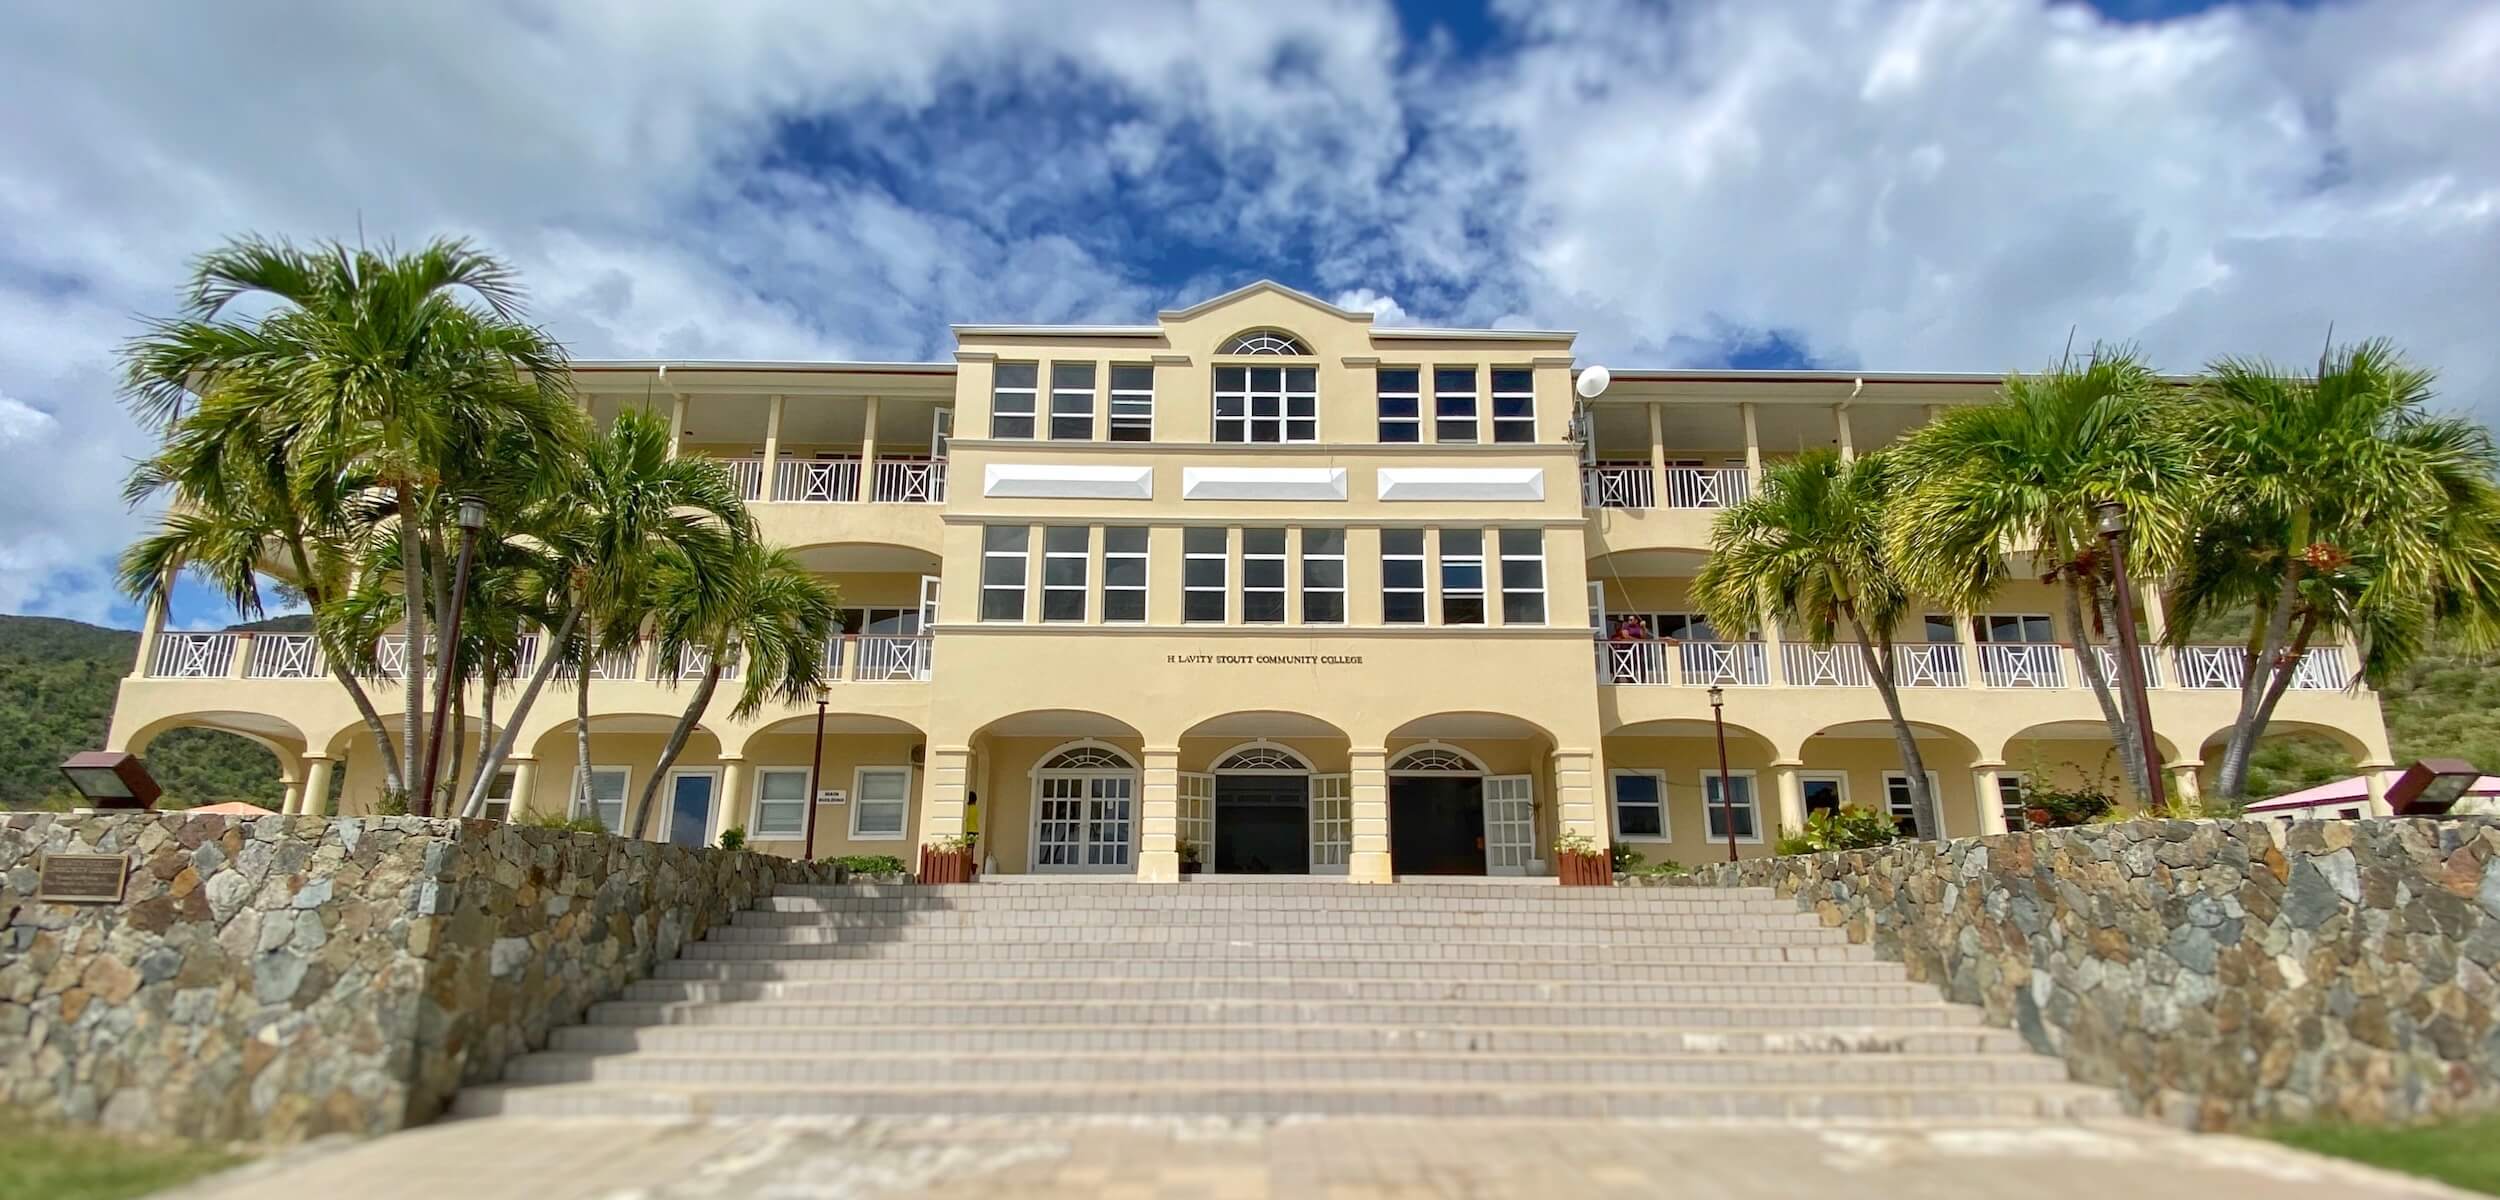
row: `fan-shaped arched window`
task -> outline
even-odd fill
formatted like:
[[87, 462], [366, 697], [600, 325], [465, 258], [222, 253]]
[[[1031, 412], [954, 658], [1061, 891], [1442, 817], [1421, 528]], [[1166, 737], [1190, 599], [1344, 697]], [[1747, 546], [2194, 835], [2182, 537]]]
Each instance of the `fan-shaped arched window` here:
[[1235, 750], [1219, 760], [1213, 769], [1219, 772], [1306, 772], [1310, 770], [1309, 764], [1291, 751], [1281, 746], [1250, 745]]
[[1419, 746], [1406, 751], [1390, 764], [1390, 771], [1413, 773], [1482, 774], [1483, 767], [1455, 749], [1436, 746]]
[[1102, 746], [1080, 745], [1062, 750], [1043, 761], [1040, 770], [1129, 770], [1134, 765], [1114, 749]]
[[1288, 332], [1276, 329], [1256, 329], [1236, 335], [1224, 343], [1217, 353], [1224, 355], [1308, 357], [1312, 353], [1298, 337]]

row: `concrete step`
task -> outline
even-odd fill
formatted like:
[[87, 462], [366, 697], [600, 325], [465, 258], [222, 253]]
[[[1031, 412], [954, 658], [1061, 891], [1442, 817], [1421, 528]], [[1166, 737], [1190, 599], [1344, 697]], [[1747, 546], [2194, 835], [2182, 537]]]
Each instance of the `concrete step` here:
[[1478, 1025], [1450, 1026], [1309, 1024], [1103, 1025], [1080, 1026], [1036, 1024], [970, 1028], [914, 1023], [869, 1026], [609, 1025], [572, 1026], [554, 1030], [549, 1050], [587, 1054], [760, 1055], [832, 1056], [885, 1053], [1034, 1054], [1176, 1053], [1505, 1055], [1614, 1056], [1698, 1055], [2025, 1055], [2025, 1044], [2012, 1031], [1976, 1026], [1831, 1026], [1692, 1029]]
[[[1868, 1004], [1935, 1003], [1941, 998], [1930, 984], [1909, 982], [1894, 964], [1840, 964], [1834, 967], [1801, 966], [1783, 975], [1714, 981], [1600, 983], [1575, 981], [1387, 980], [1260, 978], [1245, 979], [903, 980], [824, 979], [774, 982], [649, 979], [627, 986], [620, 999], [650, 1002], [697, 1002], [798, 1001], [897, 1004], [952, 1002], [1039, 1003], [1070, 1001], [1132, 1002], [1213, 1000], [1422, 1002], [1427, 1001], [1526, 1002], [1560, 1006], [1633, 1002], [1734, 1005], [1855, 1001]], [[1857, 977], [1831, 976], [1858, 967], [1892, 966], [1894, 970]]]
[[[1005, 899], [979, 897], [933, 900], [910, 897], [830, 897], [786, 889], [757, 901], [757, 910], [870, 918], [937, 920], [1047, 918], [1102, 914], [1154, 914], [1171, 919], [1186, 919], [1196, 914], [1261, 913], [1425, 914], [1457, 921], [1497, 922], [1561, 914], [1577, 918], [1642, 917], [1732, 913], [1779, 916], [1800, 914], [1793, 900], [1775, 898], [1699, 899], [1704, 894], [1692, 889], [1624, 889], [1597, 899], [1577, 899], [1582, 894], [1603, 889], [1562, 889], [1522, 899], [1512, 891], [1482, 898], [1411, 898], [1377, 895], [1344, 897], [1325, 902], [1284, 895], [1255, 896], [1201, 895], [1138, 898], [1087, 895]], [[1078, 889], [1084, 892], [1129, 889]]]
[[1239, 943], [1331, 945], [1370, 942], [1421, 942], [1491, 946], [1520, 945], [1620, 947], [1715, 945], [1783, 946], [1831, 944], [1831, 935], [1819, 926], [1762, 919], [1740, 923], [1651, 926], [1632, 924], [1548, 928], [1494, 927], [1455, 930], [1426, 924], [1340, 926], [1322, 919], [1300, 924], [1132, 924], [1079, 928], [1033, 924], [925, 927], [853, 928], [820, 925], [734, 924], [714, 927], [704, 936], [706, 942], [801, 945], [848, 944], [948, 947], [1041, 944], [1065, 948], [1074, 940], [1088, 949], [1133, 944]]
[[1576, 888], [1485, 882], [1404, 882], [1388, 885], [1323, 882], [1138, 884], [1124, 877], [1100, 880], [1039, 883], [783, 885], [774, 895], [837, 900], [891, 900], [937, 906], [1026, 902], [1042, 902], [1069, 907], [1159, 907], [1170, 904], [1211, 905], [1250, 903], [1324, 907], [1352, 902], [1371, 904], [1465, 901], [1491, 905], [1568, 904], [1590, 907], [1634, 907], [1658, 903], [1777, 899], [1769, 888]]
[[1435, 1082], [1458, 1086], [1573, 1084], [1776, 1086], [1822, 1083], [1843, 1086], [1953, 1087], [2065, 1082], [2063, 1063], [2031, 1055], [1673, 1055], [1582, 1057], [1535, 1054], [1112, 1052], [1076, 1055], [1054, 1052], [900, 1052], [833, 1055], [636, 1052], [614, 1055], [548, 1051], [521, 1056], [508, 1065], [507, 1083], [607, 1082], [816, 1085], [848, 1081], [903, 1083], [942, 1080], [968, 1087], [1000, 1082], [1049, 1082], [1121, 1085], [1154, 1082]]
[[1445, 912], [1414, 908], [1097, 910], [1091, 909], [1056, 910], [1040, 906], [975, 910], [846, 911], [807, 907], [817, 902], [783, 902], [735, 913], [734, 923], [742, 925], [922, 930], [979, 928], [1116, 929], [1146, 926], [1195, 927], [1240, 925], [1292, 927], [1326, 924], [1337, 927], [1425, 927], [1448, 931], [1521, 929], [1662, 928], [1821, 928], [1819, 918], [1784, 903], [1775, 911], [1697, 908], [1668, 911], [1577, 912], [1568, 910]]
[[1870, 947], [1822, 940], [1700, 942], [1634, 940], [1561, 944], [1543, 942], [1493, 943], [1472, 941], [1374, 941], [1313, 937], [1291, 940], [1091, 941], [1076, 944], [1065, 938], [1027, 941], [938, 943], [916, 940], [864, 943], [808, 943], [705, 940], [687, 945], [682, 953], [688, 961], [758, 961], [786, 963], [814, 959], [956, 960], [994, 962], [1025, 960], [1094, 964], [1141, 958], [1166, 962], [1243, 958], [1299, 962], [1334, 961], [1377, 965], [1469, 963], [1487, 961], [1538, 964], [1559, 975], [1598, 961], [1683, 962], [1813, 962], [1872, 961]]
[[641, 1117], [899, 1116], [1008, 1114], [1272, 1117], [1346, 1115], [1463, 1116], [1757, 1120], [1831, 1119], [1928, 1123], [1957, 1119], [2091, 1119], [2122, 1115], [2112, 1092], [2072, 1085], [1971, 1085], [1945, 1089], [1813, 1084], [1736, 1087], [1718, 1084], [1672, 1087], [1516, 1084], [1456, 1089], [1441, 1083], [1296, 1084], [1275, 1082], [1149, 1083], [1106, 1087], [1054, 1084], [997, 1083], [970, 1088], [948, 1081], [869, 1086], [855, 1084], [712, 1087], [643, 1084], [497, 1085], [466, 1089], [453, 1107], [462, 1116]]
[[1465, 1025], [1541, 1025], [1592, 1028], [1804, 1028], [1896, 1026], [1978, 1026], [1981, 1017], [1975, 1008], [1939, 1003], [1757, 1003], [1744, 1005], [1641, 1002], [1560, 1006], [1545, 1002], [1495, 1003], [1436, 1001], [1277, 1001], [1224, 999], [1179, 1001], [931, 1002], [900, 1009], [885, 1003], [792, 1002], [706, 1003], [607, 1001], [591, 1006], [589, 1022], [611, 1026], [686, 1025], [769, 1027], [832, 1026], [862, 1028], [901, 1023], [979, 1028], [1015, 1025], [1099, 1026], [1108, 1024], [1194, 1026], [1245, 1024], [1322, 1024], [1409, 1027]]
[[1706, 953], [1680, 951], [1671, 959], [1660, 953], [1636, 962], [1602, 959], [1564, 964], [1520, 959], [1450, 958], [1438, 961], [1367, 961], [1349, 958], [1298, 960], [1279, 955], [1214, 957], [1155, 955], [1085, 959], [1037, 954], [971, 954], [938, 959], [879, 956], [816, 957], [758, 956], [742, 959], [682, 958], [659, 964], [653, 977], [672, 980], [785, 981], [834, 979], [885, 980], [1168, 978], [1212, 979], [1290, 977], [1300, 979], [1581, 982], [1622, 982], [1744, 978], [1741, 972], [1880, 965], [1864, 947], [1843, 947], [1848, 952], [1791, 955], [1788, 947], [1750, 953], [1727, 947]]

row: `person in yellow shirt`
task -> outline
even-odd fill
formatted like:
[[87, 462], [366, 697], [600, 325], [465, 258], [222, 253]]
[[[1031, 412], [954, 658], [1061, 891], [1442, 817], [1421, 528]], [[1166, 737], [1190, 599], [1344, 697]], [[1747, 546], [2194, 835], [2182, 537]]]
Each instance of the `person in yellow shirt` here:
[[981, 861], [980, 852], [981, 813], [977, 792], [967, 790], [963, 821], [964, 832], [970, 844], [969, 850], [976, 875]]

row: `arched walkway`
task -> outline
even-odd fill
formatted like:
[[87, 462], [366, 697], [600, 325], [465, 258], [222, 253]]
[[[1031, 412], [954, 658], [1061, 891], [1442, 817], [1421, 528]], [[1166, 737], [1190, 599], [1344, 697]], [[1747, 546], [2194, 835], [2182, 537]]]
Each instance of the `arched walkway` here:
[[1384, 746], [1390, 867], [1398, 875], [1519, 875], [1544, 873], [1560, 810], [1554, 763], [1555, 737], [1542, 726], [1511, 714], [1454, 710], [1417, 717], [1392, 728]]
[[[1916, 830], [1908, 771], [1889, 720], [1864, 720], [1824, 726], [1805, 738], [1796, 757], [1796, 812], [1783, 812], [1782, 827], [1796, 825], [1814, 812], [1846, 805], [1885, 812], [1906, 835]], [[1990, 758], [1970, 736], [1943, 726], [1913, 721], [1910, 725], [1924, 772], [1946, 837], [1974, 836], [2002, 830], [1992, 826], [1983, 806], [1997, 801], [1996, 790], [1974, 773]]]
[[[820, 752], [817, 714], [811, 710], [757, 727], [724, 749], [731, 760], [729, 801], [747, 833], [748, 843], [768, 852], [807, 857], [893, 855], [909, 862], [926, 778], [926, 734], [912, 723], [892, 716], [835, 709], [824, 714]], [[827, 803], [811, 803], [811, 796], [826, 796]]]
[[1740, 856], [1767, 853], [1783, 823], [1773, 802], [1780, 790], [1776, 773], [1795, 766], [1768, 735], [1742, 723], [1725, 723], [1726, 773], [1722, 783], [1717, 727], [1710, 720], [1662, 719], [1626, 725], [1604, 738], [1605, 777], [1600, 783], [1613, 837], [1649, 862], [1674, 861], [1688, 865], [1725, 858], [1731, 830]]
[[590, 761], [586, 774], [582, 768], [574, 718], [559, 721], [537, 737], [530, 748], [538, 767], [519, 809], [595, 817], [611, 831], [629, 831], [638, 821], [644, 836], [687, 845], [711, 844], [733, 821], [725, 797], [730, 789], [720, 736], [704, 723], [692, 729], [651, 801], [652, 811], [645, 816], [636, 811], [659, 762], [666, 741], [681, 717], [674, 712], [595, 713], [590, 722]]
[[1180, 771], [1176, 782], [1178, 850], [1185, 865], [1195, 858], [1207, 872], [1222, 874], [1345, 874], [1352, 852], [1350, 737], [1335, 725], [1302, 713], [1252, 709], [1207, 718], [1186, 729], [1178, 740]]
[[1001, 871], [1047, 873], [1126, 873], [1136, 871], [1142, 846], [1144, 781], [1147, 748], [1141, 733], [1125, 721], [1094, 711], [1044, 708], [1005, 715], [984, 724], [972, 735], [964, 796], [978, 823], [981, 859]]

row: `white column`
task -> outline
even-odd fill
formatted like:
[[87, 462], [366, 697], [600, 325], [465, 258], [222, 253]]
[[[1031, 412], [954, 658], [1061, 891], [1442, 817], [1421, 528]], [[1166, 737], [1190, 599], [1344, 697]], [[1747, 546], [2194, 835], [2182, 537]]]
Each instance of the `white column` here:
[[248, 631], [237, 635], [236, 644], [229, 668], [229, 677], [236, 679], [248, 678], [249, 663], [256, 641], [256, 636]]
[[290, 778], [283, 781], [284, 788], [280, 814], [293, 815], [301, 812], [305, 796], [305, 786], [302, 778]]
[[1981, 760], [1973, 763], [1974, 787], [1979, 831], [1982, 836], [2009, 833], [2000, 797], [2000, 770], [2005, 764], [2000, 760]]
[[[1584, 749], [1559, 749], [1552, 754], [1552, 784], [1559, 831], [1577, 833], [1591, 838], [1601, 850], [1610, 845], [1610, 822], [1605, 818], [1604, 799], [1597, 782], [1598, 762], [1595, 752]], [[1550, 847], [1536, 847], [1534, 858], [1550, 859]]]
[[2200, 759], [2181, 759], [2165, 764], [2165, 768], [2171, 772], [2171, 790], [2173, 801], [2193, 808], [2201, 799]]
[[876, 451], [880, 410], [879, 398], [872, 396], [865, 399], [860, 472], [857, 500], [864, 503], [875, 499]]
[[[971, 751], [968, 746], [932, 746], [928, 752], [919, 841], [925, 844], [938, 838], [957, 836], [964, 832], [964, 798], [969, 783]], [[819, 833], [824, 831], [820, 812]], [[813, 858], [814, 848], [809, 847], [809, 855]]]
[[1668, 505], [1668, 483], [1665, 473], [1666, 456], [1663, 441], [1663, 404], [1652, 402], [1645, 405], [1649, 442], [1649, 459], [1653, 477], [1653, 507], [1664, 507]]
[[304, 758], [304, 776], [298, 812], [314, 815], [328, 815], [333, 766], [333, 760], [326, 756], [307, 754]]
[[762, 471], [762, 480], [759, 490], [760, 500], [769, 501], [777, 499], [778, 464], [780, 457], [780, 436], [786, 405], [786, 396], [776, 393], [770, 399]]
[[1148, 746], [1143, 749], [1142, 796], [1137, 881], [1143, 883], [1172, 883], [1180, 881], [1180, 861], [1177, 848], [1179, 750], [1177, 746]]
[[710, 831], [709, 842], [717, 844], [720, 834], [732, 825], [751, 832], [752, 822], [748, 807], [751, 801], [748, 765], [743, 756], [723, 756], [723, 794], [717, 807], [716, 828]]
[[169, 582], [146, 607], [140, 639], [132, 674], [145, 677], [152, 663], [158, 642], [167, 617], [167, 603], [171, 588]]
[[2367, 788], [2369, 813], [2373, 816], [2385, 817], [2393, 815], [2392, 807], [2387, 798], [2389, 775], [2395, 768], [2393, 761], [2377, 760], [2359, 764]]
[[671, 458], [679, 457], [687, 412], [687, 400], [683, 394], [675, 394], [673, 401], [669, 438], [669, 454]]
[[1749, 493], [1759, 491], [1762, 483], [1763, 465], [1759, 437], [1756, 405], [1751, 401], [1740, 403], [1740, 412], [1742, 417], [1749, 487]]
[[517, 820], [532, 806], [538, 764], [534, 757], [514, 756], [506, 758], [506, 764], [513, 769], [515, 778], [507, 818]]
[[1834, 406], [1840, 460], [1847, 462], [1854, 461], [1855, 456], [1852, 427], [1849, 415], [1848, 407], [1845, 403]]
[[1775, 843], [1778, 837], [1792, 831], [1803, 831], [1806, 815], [1800, 770], [1805, 765], [1800, 759], [1784, 759], [1773, 761], [1772, 766], [1777, 802], [1777, 828], [1772, 831], [1769, 840]]
[[1348, 879], [1358, 883], [1388, 883], [1393, 879], [1389, 845], [1389, 781], [1386, 769], [1387, 750], [1375, 747], [1355, 747], [1350, 752], [1350, 808], [1352, 820], [1352, 841]]
[[1952, 615], [1955, 623], [1956, 639], [1964, 664], [1965, 685], [1975, 688], [1984, 688], [1988, 687], [1978, 652], [1978, 645], [1974, 631], [1974, 615], [1969, 613], [1957, 613]]

